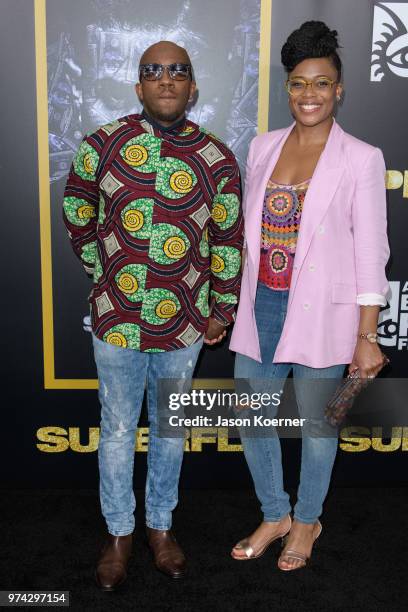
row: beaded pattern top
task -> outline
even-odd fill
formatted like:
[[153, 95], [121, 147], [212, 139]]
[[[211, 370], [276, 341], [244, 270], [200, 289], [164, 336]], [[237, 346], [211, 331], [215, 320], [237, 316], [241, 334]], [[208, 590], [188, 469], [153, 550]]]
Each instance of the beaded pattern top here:
[[311, 179], [295, 185], [282, 185], [269, 179], [266, 190], [262, 214], [261, 237], [261, 247], [259, 277], [259, 281], [274, 290], [288, 290], [290, 286], [294, 259], [304, 200]]

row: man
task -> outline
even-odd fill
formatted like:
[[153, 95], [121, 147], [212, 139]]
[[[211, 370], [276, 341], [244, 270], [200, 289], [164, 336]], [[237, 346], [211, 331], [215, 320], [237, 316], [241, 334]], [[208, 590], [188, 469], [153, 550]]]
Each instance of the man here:
[[190, 58], [184, 49], [170, 42], [163, 41], [148, 48], [141, 58], [136, 91], [144, 107], [142, 115], [129, 115], [102, 127], [84, 139], [73, 162], [65, 191], [64, 218], [75, 253], [80, 257], [87, 272], [93, 275], [94, 285], [90, 297], [94, 352], [99, 378], [99, 396], [102, 408], [99, 458], [101, 507], [108, 526], [108, 535], [96, 568], [96, 581], [103, 590], [113, 590], [124, 581], [132, 544], [135, 502], [132, 484], [135, 435], [146, 385], [150, 429], [145, 503], [147, 536], [157, 568], [173, 578], [181, 578], [185, 570], [184, 556], [171, 531], [172, 511], [177, 503], [178, 483], [184, 444], [184, 439], [160, 437], [158, 429], [157, 382], [159, 378], [181, 378], [191, 380], [202, 343], [215, 344], [226, 335], [226, 326], [232, 322], [239, 291], [243, 223], [240, 206], [240, 179], [236, 159], [224, 144], [184, 117], [187, 104], [192, 101], [196, 88]]

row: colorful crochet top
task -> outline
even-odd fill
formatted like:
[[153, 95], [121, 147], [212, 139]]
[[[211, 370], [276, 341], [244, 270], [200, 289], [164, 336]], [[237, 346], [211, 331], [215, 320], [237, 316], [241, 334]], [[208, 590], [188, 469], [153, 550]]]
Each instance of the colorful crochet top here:
[[143, 115], [128, 115], [104, 126], [85, 137], [73, 161], [64, 195], [64, 220], [75, 252], [80, 258], [87, 272], [93, 275], [94, 286], [90, 296], [92, 329], [99, 339], [114, 345], [146, 352], [172, 351], [195, 343], [207, 329], [209, 313], [220, 322], [230, 323], [233, 319], [240, 288], [240, 273], [243, 232], [239, 169], [233, 154], [223, 143], [191, 121], [181, 121], [173, 128], [163, 129]]
[[267, 184], [262, 215], [261, 236], [261, 249], [259, 275], [259, 281], [274, 290], [288, 290], [290, 286], [294, 259], [304, 199], [311, 179], [295, 185], [285, 185], [276, 183], [270, 179]]

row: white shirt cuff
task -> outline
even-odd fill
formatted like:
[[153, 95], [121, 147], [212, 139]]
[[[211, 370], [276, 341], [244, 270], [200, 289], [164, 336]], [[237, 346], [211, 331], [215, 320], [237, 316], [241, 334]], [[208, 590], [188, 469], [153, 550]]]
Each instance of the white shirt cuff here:
[[357, 304], [364, 306], [387, 306], [387, 300], [383, 295], [374, 293], [366, 293], [362, 294], [357, 294]]
[[83, 317], [83, 330], [88, 332], [92, 332], [91, 317], [88, 315]]

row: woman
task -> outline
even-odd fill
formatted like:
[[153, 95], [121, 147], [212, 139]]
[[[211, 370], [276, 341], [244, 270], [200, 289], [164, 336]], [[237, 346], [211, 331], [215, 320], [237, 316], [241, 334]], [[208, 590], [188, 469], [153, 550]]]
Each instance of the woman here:
[[[289, 106], [295, 121], [290, 127], [258, 136], [252, 141], [248, 156], [244, 207], [247, 256], [244, 267], [240, 302], [230, 347], [236, 353], [235, 378], [272, 381], [286, 378], [292, 368], [299, 412], [307, 424], [318, 418], [322, 419], [327, 396], [319, 392], [320, 386], [304, 383], [309, 379], [327, 379], [334, 391], [348, 363], [350, 372], [359, 369], [362, 376], [375, 376], [381, 368], [382, 358], [376, 339], [379, 307], [386, 304], [387, 282], [384, 269], [389, 255], [386, 231], [385, 168], [381, 151], [344, 132], [334, 120], [335, 109], [342, 96], [341, 62], [338, 52], [337, 34], [321, 22], [309, 21], [291, 34], [281, 50], [282, 62], [288, 74], [287, 86]], [[269, 437], [242, 436], [244, 450], [264, 516], [263, 522], [253, 533], [235, 546], [231, 554], [237, 561], [259, 557], [273, 541], [288, 534], [277, 566], [282, 570], [294, 570], [305, 566], [321, 528], [319, 518], [327, 491], [338, 444], [336, 436], [314, 437], [303, 432], [302, 463], [293, 523], [289, 498], [283, 487], [280, 441], [276, 434]]]

